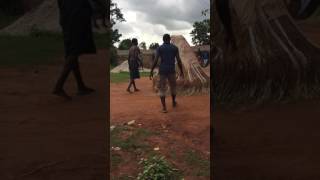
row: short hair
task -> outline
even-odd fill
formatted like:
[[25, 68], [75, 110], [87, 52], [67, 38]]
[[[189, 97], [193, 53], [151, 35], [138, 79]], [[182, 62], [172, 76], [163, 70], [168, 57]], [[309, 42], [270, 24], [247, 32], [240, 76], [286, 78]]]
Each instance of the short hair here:
[[164, 34], [163, 39], [164, 42], [170, 42], [171, 38], [169, 34]]
[[138, 45], [138, 40], [135, 38], [133, 38], [131, 42], [132, 42], [133, 45]]

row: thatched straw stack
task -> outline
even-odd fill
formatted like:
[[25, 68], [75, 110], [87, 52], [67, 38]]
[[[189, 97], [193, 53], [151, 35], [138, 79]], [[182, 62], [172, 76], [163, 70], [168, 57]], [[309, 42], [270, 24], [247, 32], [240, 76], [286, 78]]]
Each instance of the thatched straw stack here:
[[[216, 99], [220, 102], [231, 103], [242, 103], [255, 102], [259, 103], [267, 101], [279, 101], [287, 99], [304, 98], [319, 96], [320, 90], [320, 51], [319, 47], [311, 42], [307, 38], [297, 26], [287, 10], [286, 6], [283, 1], [273, 0], [235, 0], [230, 2], [230, 8], [232, 24], [237, 49], [233, 49], [226, 41], [227, 37], [226, 28], [216, 14], [214, 14], [213, 35], [213, 43], [217, 52], [222, 52], [218, 57], [213, 59], [213, 90]], [[211, 12], [216, 13], [216, 5]]]
[[5, 28], [1, 30], [0, 31], [1, 33], [5, 33], [19, 35], [26, 35], [31, 33], [35, 31], [62, 32], [59, 23], [59, 11], [58, 7], [57, 0], [45, 0], [44, 2], [39, 5], [39, 6], [27, 13], [12, 24]]
[[[172, 43], [178, 47], [179, 49], [179, 53], [182, 61], [184, 73], [184, 77], [182, 80], [179, 76], [180, 71], [176, 65], [177, 79], [177, 84], [178, 84], [177, 88], [178, 94], [183, 95], [193, 95], [198, 94], [209, 93], [210, 83], [210, 78], [209, 71], [204, 71], [204, 70], [200, 65], [194, 51], [183, 36], [179, 35], [180, 36], [172, 36]], [[159, 77], [155, 77], [154, 80], [154, 88], [157, 90], [158, 83]]]

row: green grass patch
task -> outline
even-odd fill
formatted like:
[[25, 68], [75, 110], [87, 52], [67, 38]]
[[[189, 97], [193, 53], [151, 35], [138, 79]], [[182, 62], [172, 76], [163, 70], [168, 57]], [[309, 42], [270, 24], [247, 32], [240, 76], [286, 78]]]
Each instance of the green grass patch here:
[[20, 36], [0, 35], [0, 47], [1, 51], [0, 56], [0, 65], [10, 66], [21, 65], [35, 65], [48, 64], [53, 63], [56, 58], [63, 55], [63, 43], [62, 38], [58, 37], [50, 36], [38, 38], [39, 37], [24, 36]]
[[[122, 72], [118, 73], [110, 73], [110, 79], [111, 83], [120, 83], [129, 82], [130, 75], [129, 72]], [[146, 72], [140, 72], [140, 76], [143, 77], [148, 77], [150, 73]]]
[[184, 155], [185, 162], [186, 162], [188, 166], [193, 167], [193, 175], [197, 176], [208, 177], [210, 176], [210, 161], [206, 159], [205, 159], [198, 153], [194, 151], [187, 151]]
[[123, 160], [121, 156], [120, 155], [113, 152], [111, 152], [110, 157], [110, 161], [111, 167], [118, 167], [121, 163], [122, 161], [123, 163]]
[[149, 131], [144, 129], [137, 129], [128, 137], [124, 139], [118, 136], [119, 137], [112, 137], [115, 139], [111, 139], [111, 142], [112, 146], [116, 147], [120, 147], [122, 149], [126, 151], [137, 152], [147, 152], [151, 150], [151, 147], [146, 143], [145, 142], [146, 138], [147, 138], [153, 134]]
[[[0, 37], [0, 47], [1, 51], [0, 56], [0, 65], [5, 66], [28, 65], [42, 65], [55, 63], [56, 59], [64, 56], [64, 49], [63, 38], [62, 34], [58, 33], [54, 33], [34, 30], [30, 35], [26, 36], [17, 36], [1, 34]], [[95, 40], [97, 48], [99, 49], [108, 47], [108, 40], [107, 35], [101, 34], [95, 34]]]
[[6, 15], [0, 12], [0, 29], [4, 28], [12, 23], [20, 17], [18, 16], [12, 16]]
[[[145, 129], [140, 128], [138, 129], [131, 129], [131, 130], [126, 127], [116, 127], [111, 133], [111, 137], [110, 141], [112, 147], [119, 147], [123, 150], [133, 152], [148, 152], [152, 149], [151, 148], [145, 141], [147, 138], [153, 135], [153, 132], [150, 131]], [[124, 138], [123, 136], [128, 136]]]
[[319, 19], [320, 15], [320, 7], [318, 8], [317, 9], [314, 13], [313, 12], [312, 18]]

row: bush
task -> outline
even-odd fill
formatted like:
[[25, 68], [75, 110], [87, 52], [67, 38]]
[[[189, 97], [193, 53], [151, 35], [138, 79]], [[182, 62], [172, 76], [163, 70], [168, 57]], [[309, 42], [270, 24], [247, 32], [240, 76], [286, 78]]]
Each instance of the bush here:
[[118, 58], [117, 49], [115, 47], [111, 47], [113, 48], [110, 48], [110, 63], [112, 67], [113, 65], [113, 67], [118, 65]]
[[156, 156], [146, 159], [142, 159], [139, 163], [143, 165], [143, 172], [139, 174], [137, 179], [140, 180], [175, 180], [182, 179], [179, 174], [177, 169], [175, 169], [167, 162], [163, 156]]

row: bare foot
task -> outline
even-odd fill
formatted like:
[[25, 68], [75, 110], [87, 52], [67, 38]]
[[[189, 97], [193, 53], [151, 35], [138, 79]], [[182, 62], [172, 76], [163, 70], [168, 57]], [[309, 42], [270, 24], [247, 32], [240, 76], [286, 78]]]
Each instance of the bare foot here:
[[141, 91], [138, 89], [133, 90], [136, 92], [137, 92]]
[[94, 92], [95, 92], [95, 90], [87, 87], [79, 89], [77, 95], [80, 96], [88, 95]]
[[167, 113], [169, 112], [165, 109], [162, 109], [161, 112], [163, 113]]

